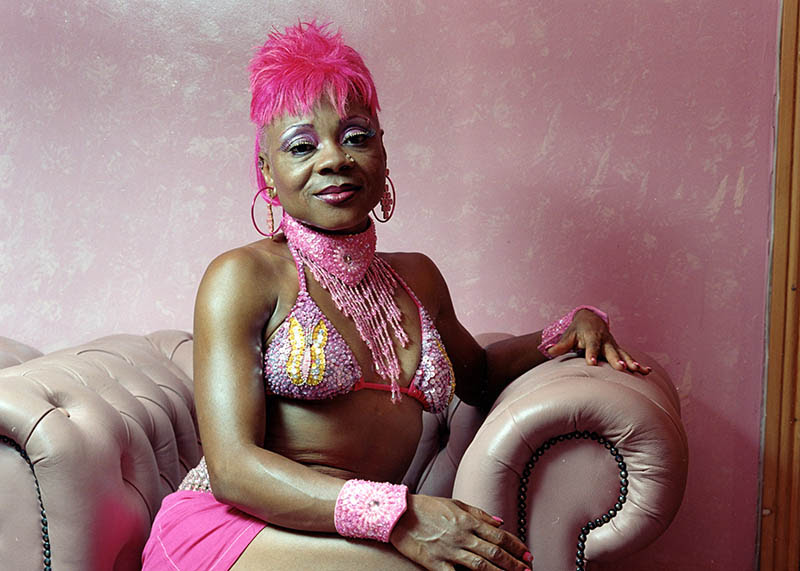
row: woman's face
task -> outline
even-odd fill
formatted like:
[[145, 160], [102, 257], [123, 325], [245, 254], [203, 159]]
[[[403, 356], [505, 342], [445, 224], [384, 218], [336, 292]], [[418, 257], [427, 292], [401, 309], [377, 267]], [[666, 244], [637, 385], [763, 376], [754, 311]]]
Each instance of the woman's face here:
[[275, 119], [265, 130], [265, 143], [262, 147], [263, 173], [268, 186], [274, 187], [285, 211], [293, 217], [310, 225], [325, 230], [343, 232], [356, 232], [366, 228], [369, 213], [377, 204], [384, 188], [386, 157], [378, 120], [361, 104], [350, 105], [343, 119], [329, 102], [323, 100], [308, 114], [297, 116], [284, 116]]

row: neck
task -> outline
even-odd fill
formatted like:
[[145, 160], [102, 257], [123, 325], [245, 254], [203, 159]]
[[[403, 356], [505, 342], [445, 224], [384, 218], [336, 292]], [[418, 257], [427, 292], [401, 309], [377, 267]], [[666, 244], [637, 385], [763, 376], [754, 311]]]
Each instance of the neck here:
[[302, 223], [291, 217], [285, 215], [283, 229], [291, 248], [300, 253], [304, 259], [309, 260], [349, 285], [354, 285], [362, 280], [374, 256], [376, 245], [375, 228], [368, 217], [366, 228], [357, 233], [333, 233], [329, 231], [322, 231]]
[[365, 230], [354, 234], [339, 234], [323, 233], [285, 215], [283, 219], [283, 229], [294, 258], [309, 268], [316, 281], [329, 292], [337, 308], [347, 317], [352, 319], [362, 339], [370, 350], [375, 371], [380, 376], [391, 381], [392, 399], [394, 403], [401, 397], [398, 382], [401, 370], [392, 337], [404, 348], [410, 340], [401, 325], [402, 315], [394, 298], [398, 282], [388, 264], [375, 256], [376, 238], [374, 225], [369, 221]]
[[313, 231], [324, 235], [335, 236], [346, 236], [359, 234], [368, 230], [373, 224], [371, 218], [367, 217], [364, 221], [355, 227], [343, 229], [331, 229], [321, 228], [300, 220], [294, 219], [298, 223]]

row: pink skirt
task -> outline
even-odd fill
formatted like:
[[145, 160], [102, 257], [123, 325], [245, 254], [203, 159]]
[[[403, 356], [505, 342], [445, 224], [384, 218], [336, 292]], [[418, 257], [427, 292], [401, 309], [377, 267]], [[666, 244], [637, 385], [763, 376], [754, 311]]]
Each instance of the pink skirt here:
[[266, 526], [265, 522], [228, 505], [217, 501], [211, 493], [195, 491], [178, 491], [165, 497], [153, 523], [151, 533], [143, 552], [143, 570], [159, 570], [192, 571], [203, 570], [228, 571], [255, 536]]

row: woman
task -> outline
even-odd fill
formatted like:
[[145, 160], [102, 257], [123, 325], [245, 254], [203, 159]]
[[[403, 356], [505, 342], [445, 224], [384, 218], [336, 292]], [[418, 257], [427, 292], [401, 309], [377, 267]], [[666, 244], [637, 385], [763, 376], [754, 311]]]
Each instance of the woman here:
[[392, 215], [394, 197], [377, 113], [379, 106], [372, 79], [359, 55], [325, 27], [310, 23], [273, 33], [251, 62], [251, 117], [257, 125], [256, 160], [262, 196], [284, 209], [280, 233], [221, 255], [211, 263], [200, 285], [195, 311], [194, 362], [197, 415], [206, 459], [187, 476], [179, 491], [165, 498], [144, 553], [144, 569], [512, 569], [530, 569], [533, 557], [516, 537], [500, 529], [501, 520], [478, 509], [450, 499], [411, 494], [399, 483], [412, 460], [421, 431], [423, 410], [437, 412], [446, 407], [454, 391], [466, 403], [488, 405], [511, 380], [550, 357], [579, 347], [591, 365], [604, 358], [617, 368], [645, 374], [649, 371], [616, 345], [601, 310], [577, 308], [545, 330], [482, 348], [457, 320], [444, 279], [429, 258], [417, 253], [375, 254], [375, 226], [369, 215], [380, 203], [382, 220]]

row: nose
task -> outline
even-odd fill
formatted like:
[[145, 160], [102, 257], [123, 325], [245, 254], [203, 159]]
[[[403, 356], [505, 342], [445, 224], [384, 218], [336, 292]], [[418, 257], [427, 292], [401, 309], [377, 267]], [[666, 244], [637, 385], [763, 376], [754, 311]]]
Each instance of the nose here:
[[323, 145], [323, 148], [319, 150], [317, 168], [320, 174], [333, 173], [341, 172], [341, 170], [350, 168], [352, 163], [347, 154], [341, 146], [333, 143]]

